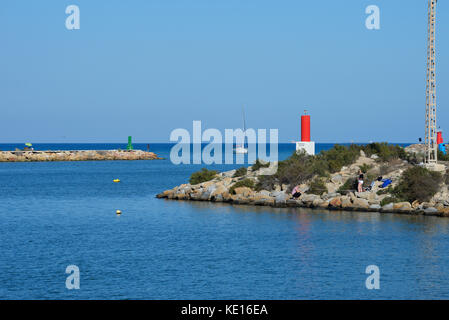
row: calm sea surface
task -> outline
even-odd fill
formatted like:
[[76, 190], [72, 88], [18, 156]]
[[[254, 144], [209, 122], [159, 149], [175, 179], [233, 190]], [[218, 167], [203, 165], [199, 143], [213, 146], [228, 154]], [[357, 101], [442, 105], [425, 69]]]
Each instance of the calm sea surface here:
[[[298, 299], [375, 299], [386, 298], [409, 299], [449, 299], [449, 219], [366, 213], [341, 213], [295, 209], [279, 209], [206, 203], [157, 200], [154, 195], [164, 190], [186, 182], [191, 173], [203, 167], [198, 165], [175, 166], [168, 160], [155, 161], [0, 163], [0, 299]], [[381, 290], [373, 291], [365, 289], [365, 268], [370, 265], [378, 265], [381, 272]], [[82, 145], [38, 145], [35, 149], [113, 149], [125, 146], [112, 144]], [[66, 290], [67, 265], [78, 265], [81, 275], [81, 290]], [[150, 149], [168, 159], [170, 145], [152, 144]], [[293, 153], [293, 143], [279, 146], [280, 159]], [[225, 171], [237, 166], [211, 166]], [[15, 145], [0, 145], [1, 150], [12, 149]], [[118, 208], [124, 213], [120, 217], [114, 213]], [[332, 145], [318, 145], [319, 150], [328, 148]], [[121, 183], [112, 183], [115, 178], [121, 179]], [[145, 149], [147, 144], [134, 147]]]

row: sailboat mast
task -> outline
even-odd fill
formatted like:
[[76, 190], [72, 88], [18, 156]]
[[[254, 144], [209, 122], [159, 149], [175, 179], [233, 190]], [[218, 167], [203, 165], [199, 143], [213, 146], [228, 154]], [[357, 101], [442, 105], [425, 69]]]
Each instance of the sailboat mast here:
[[246, 123], [245, 116], [244, 105], [242, 105], [242, 109], [243, 123], [243, 131], [246, 132]]

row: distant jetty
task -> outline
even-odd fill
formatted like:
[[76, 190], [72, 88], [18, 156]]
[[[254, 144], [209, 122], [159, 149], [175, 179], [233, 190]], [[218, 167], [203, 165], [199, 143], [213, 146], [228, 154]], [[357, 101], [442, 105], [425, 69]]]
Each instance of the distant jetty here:
[[17, 150], [15, 151], [0, 151], [0, 162], [35, 162], [58, 161], [95, 161], [118, 160], [152, 160], [161, 159], [155, 153], [138, 150], [61, 150], [50, 150], [46, 151], [24, 150]]

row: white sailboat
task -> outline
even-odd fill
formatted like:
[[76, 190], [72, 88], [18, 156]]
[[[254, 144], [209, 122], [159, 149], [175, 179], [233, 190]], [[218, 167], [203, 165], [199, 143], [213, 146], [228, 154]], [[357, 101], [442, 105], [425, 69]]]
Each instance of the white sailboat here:
[[[237, 154], [246, 154], [248, 153], [248, 149], [245, 146], [245, 144], [246, 136], [245, 136], [243, 145], [236, 145], [235, 149], [234, 147], [234, 152]], [[243, 125], [243, 131], [245, 134], [246, 130], [246, 124], [245, 117], [244, 106], [242, 106]]]

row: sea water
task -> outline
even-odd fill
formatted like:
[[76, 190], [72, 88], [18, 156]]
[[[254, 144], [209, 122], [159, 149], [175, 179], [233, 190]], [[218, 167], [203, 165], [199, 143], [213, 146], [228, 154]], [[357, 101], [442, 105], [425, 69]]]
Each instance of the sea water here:
[[[157, 193], [186, 182], [191, 173], [205, 166], [199, 165], [173, 165], [169, 158], [171, 144], [151, 144], [150, 149], [166, 159], [154, 161], [50, 162], [20, 163], [0, 163], [0, 299], [385, 299], [449, 299], [449, 219], [373, 213], [347, 213], [302, 209], [282, 209], [199, 202], [170, 201], [154, 198]], [[114, 149], [127, 146], [111, 144], [34, 145], [36, 149]], [[80, 290], [67, 290], [66, 285], [66, 267], [75, 264], [80, 270]], [[380, 290], [368, 290], [365, 283], [367, 278], [366, 267], [377, 265], [380, 271]], [[287, 158], [294, 150], [294, 144], [279, 145], [279, 158]], [[217, 165], [206, 167], [229, 171], [239, 165]], [[16, 145], [0, 145], [1, 150], [11, 149]], [[318, 150], [329, 148], [333, 145], [317, 145]], [[146, 150], [146, 143], [134, 147]], [[116, 216], [116, 210], [122, 210], [122, 215]], [[112, 183], [117, 177], [121, 183]]]

